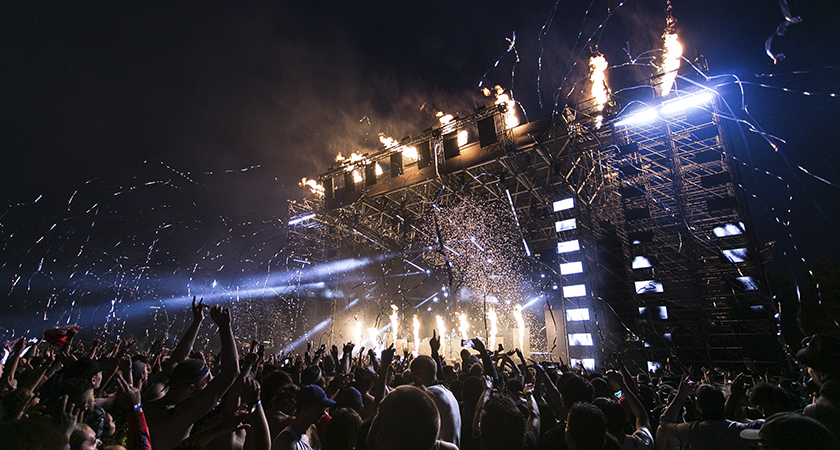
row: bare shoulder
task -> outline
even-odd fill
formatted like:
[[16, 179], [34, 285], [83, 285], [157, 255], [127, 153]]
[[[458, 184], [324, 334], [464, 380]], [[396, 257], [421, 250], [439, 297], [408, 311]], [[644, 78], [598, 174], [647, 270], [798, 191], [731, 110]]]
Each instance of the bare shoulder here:
[[439, 440], [436, 442], [435, 449], [438, 450], [458, 450], [458, 447], [451, 443], [444, 441]]

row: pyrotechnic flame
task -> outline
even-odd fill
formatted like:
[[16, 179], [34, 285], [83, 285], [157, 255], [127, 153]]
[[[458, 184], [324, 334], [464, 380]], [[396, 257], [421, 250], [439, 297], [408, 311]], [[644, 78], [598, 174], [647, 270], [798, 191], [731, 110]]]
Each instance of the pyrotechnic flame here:
[[349, 158], [344, 158], [340, 152], [336, 157], [336, 162], [348, 162], [353, 163], [365, 160], [364, 154], [356, 153], [355, 152], [351, 154]]
[[420, 322], [416, 314], [413, 317], [413, 324], [414, 344], [414, 348], [413, 355], [416, 356], [419, 354], [420, 340], [420, 335], [419, 337], [420, 329]]
[[354, 183], [361, 183], [363, 180], [362, 176], [359, 170], [355, 170], [352, 172]]
[[299, 183], [299, 187], [308, 187], [312, 193], [322, 198], [325, 194], [325, 189], [323, 185], [319, 184], [316, 180], [303, 177]]
[[494, 309], [490, 309], [488, 312], [488, 318], [490, 322], [490, 349], [491, 353], [496, 347], [496, 336], [498, 332], [497, 323], [497, 315]]
[[385, 148], [390, 148], [399, 145], [398, 141], [388, 136], [387, 136], [383, 133], [379, 133], [379, 139]]
[[403, 157], [404, 158], [408, 160], [417, 160], [418, 158], [418, 153], [416, 148], [414, 147], [404, 147], [402, 151]]
[[469, 339], [469, 334], [468, 336], [469, 328], [469, 324], [467, 316], [464, 314], [458, 313], [460, 323], [459, 330], [461, 334], [462, 339], [466, 340]]
[[451, 114], [447, 114], [441, 111], [440, 111], [436, 113], [436, 117], [440, 120], [441, 125], [445, 125], [449, 123], [453, 120], [454, 120], [454, 116]]
[[[393, 149], [397, 151], [401, 151], [404, 158], [415, 162], [418, 158], [418, 153], [415, 147], [405, 147], [397, 148], [400, 144], [398, 141], [388, 136], [383, 133], [379, 133], [379, 139], [380, 141], [386, 149]], [[377, 169], [381, 171], [381, 168]]]
[[391, 307], [393, 311], [390, 317], [392, 333], [392, 339], [395, 346], [397, 341], [399, 323], [398, 308], [397, 306], [392, 304]]
[[608, 63], [603, 55], [590, 57], [589, 65], [591, 70], [590, 80], [592, 81], [591, 93], [595, 101], [595, 107], [598, 111], [602, 111], [608, 99], [608, 92], [606, 83], [605, 72], [608, 67]]
[[440, 338], [441, 347], [440, 350], [442, 355], [445, 355], [445, 346], [446, 340], [443, 338], [446, 334], [446, 328], [444, 320], [441, 315], [436, 315], [436, 323], [438, 334]]
[[[505, 93], [504, 88], [498, 85], [494, 87], [496, 100], [495, 104], [499, 105], [503, 104], [506, 106], [506, 110], [504, 114], [505, 124], [505, 129], [510, 129], [519, 125], [519, 120], [516, 115], [516, 101], [509, 95]], [[484, 95], [489, 97], [492, 92], [488, 89], [483, 87], [482, 91]]]
[[467, 130], [462, 130], [458, 132], [457, 137], [457, 143], [459, 147], [466, 145], [468, 142], [469, 134]]
[[375, 175], [378, 177], [382, 175], [383, 174], [383, 170], [379, 163], [375, 163]]
[[524, 352], [524, 337], [525, 329], [524, 320], [522, 314], [522, 305], [515, 305], [514, 310], [514, 317], [516, 321], [518, 329], [518, 348]]
[[662, 66], [658, 69], [663, 75], [660, 90], [660, 95], [665, 98], [672, 88], [676, 78], [680, 65], [683, 48], [679, 41], [675, 28], [676, 21], [671, 14], [671, 6], [669, 1], [668, 5], [666, 22], [667, 26], [663, 35], [663, 55]]

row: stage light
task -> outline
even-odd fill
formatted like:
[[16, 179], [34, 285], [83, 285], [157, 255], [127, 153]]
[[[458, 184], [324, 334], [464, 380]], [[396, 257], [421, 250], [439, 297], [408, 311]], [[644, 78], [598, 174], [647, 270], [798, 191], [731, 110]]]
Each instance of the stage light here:
[[631, 265], [632, 269], [640, 269], [652, 267], [650, 262], [646, 257], [642, 256], [636, 256], [632, 262]]
[[563, 293], [564, 297], [569, 298], [582, 297], [587, 295], [586, 287], [583, 283], [578, 285], [563, 286]]
[[575, 239], [570, 241], [560, 242], [557, 245], [557, 253], [567, 253], [576, 251], [580, 250], [579, 240]]
[[578, 363], [582, 364], [585, 369], [591, 371], [595, 370], [595, 358], [586, 358], [580, 359], [570, 358], [570, 364], [573, 366], [577, 366]]
[[590, 320], [589, 308], [579, 308], [577, 309], [570, 309], [566, 310], [567, 321], [586, 321]]
[[316, 213], [306, 213], [294, 217], [289, 220], [288, 225], [291, 226], [299, 224], [307, 221], [311, 219], [316, 217]]
[[660, 114], [665, 115], [670, 115], [675, 113], [684, 111], [689, 108], [706, 104], [712, 100], [714, 96], [713, 92], [703, 91], [695, 94], [677, 98], [663, 103], [659, 109]]
[[555, 222], [555, 228], [558, 233], [563, 231], [567, 231], [576, 229], [576, 219], [574, 218], [564, 220]]
[[642, 281], [636, 281], [634, 282], [636, 294], [644, 294], [650, 292], [656, 292], [660, 293], [664, 291], [662, 283], [656, 282], [652, 280], [646, 280]]
[[733, 263], [739, 263], [743, 262], [747, 260], [747, 248], [737, 248], [735, 249], [724, 249], [723, 253], [728, 260]]
[[642, 110], [631, 113], [616, 122], [614, 126], [619, 126], [642, 125], [653, 121], [658, 118], [658, 116], [655, 109], [645, 106]]
[[560, 269], [561, 275], [568, 275], [582, 273], [583, 269], [582, 262], [572, 262], [560, 264]]
[[574, 197], [564, 199], [560, 200], [553, 203], [553, 211], [556, 212], [567, 210], [573, 208], [575, 204], [574, 201]]
[[743, 224], [736, 225], [731, 223], [728, 223], [723, 226], [715, 227], [713, 230], [713, 234], [717, 237], [722, 237], [739, 235], [743, 233]]
[[569, 346], [593, 346], [594, 344], [591, 333], [572, 333], [568, 335], [569, 342]]

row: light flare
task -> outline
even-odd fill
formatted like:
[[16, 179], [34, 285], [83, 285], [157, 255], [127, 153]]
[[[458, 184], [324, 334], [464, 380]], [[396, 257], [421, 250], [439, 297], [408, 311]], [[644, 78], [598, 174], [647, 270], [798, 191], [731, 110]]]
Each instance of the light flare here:
[[383, 174], [383, 170], [380, 164], [379, 163], [375, 163], [375, 175], [378, 177], [382, 175]]
[[412, 352], [415, 357], [419, 354], [420, 342], [420, 322], [416, 314], [413, 317], [413, 323], [414, 345], [414, 351]]
[[308, 179], [304, 176], [299, 183], [299, 187], [308, 187], [312, 193], [322, 198], [325, 194], [325, 187], [313, 179]]
[[522, 305], [515, 305], [513, 314], [517, 324], [518, 332], [518, 348], [524, 351], [524, 340], [525, 326], [523, 317], [522, 312]]
[[497, 319], [498, 321], [497, 315], [494, 309], [490, 309], [488, 312], [488, 318], [490, 322], [490, 337], [489, 335], [490, 342], [490, 346], [489, 350], [492, 352], [496, 347], [496, 335], [498, 334]]
[[354, 183], [361, 183], [363, 180], [362, 176], [359, 170], [353, 170], [352, 174]]

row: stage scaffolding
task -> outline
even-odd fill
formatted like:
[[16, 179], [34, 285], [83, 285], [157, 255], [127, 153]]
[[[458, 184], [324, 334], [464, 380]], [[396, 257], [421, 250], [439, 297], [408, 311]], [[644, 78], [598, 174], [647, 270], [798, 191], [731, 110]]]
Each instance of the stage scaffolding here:
[[[767, 297], [748, 215], [732, 169], [729, 147], [713, 103], [660, 117], [644, 124], [615, 127], [611, 124], [619, 105], [608, 106], [602, 113], [589, 104], [509, 129], [505, 124], [505, 104], [482, 108], [467, 117], [401, 140], [399, 145], [335, 165], [318, 178], [326, 190], [324, 198], [290, 202], [286, 264], [314, 265], [335, 260], [347, 246], [359, 246], [400, 257], [406, 265], [425, 272], [444, 270], [446, 262], [435, 251], [417, 251], [431, 243], [441, 245], [426, 227], [417, 227], [434, 209], [455, 203], [464, 196], [476, 196], [511, 206], [521, 233], [522, 251], [548, 269], [559, 289], [546, 302], [547, 341], [555, 356], [591, 367], [605, 367], [614, 349], [653, 367], [676, 356], [686, 366], [737, 365], [747, 356], [763, 364], [777, 364], [779, 356], [772, 306]], [[457, 143], [458, 134], [465, 132], [466, 142]]]

